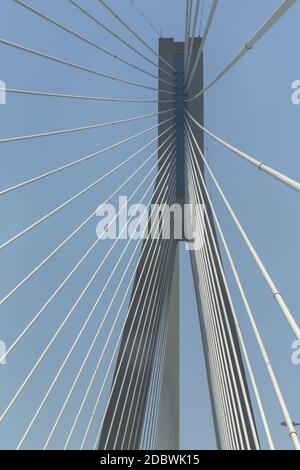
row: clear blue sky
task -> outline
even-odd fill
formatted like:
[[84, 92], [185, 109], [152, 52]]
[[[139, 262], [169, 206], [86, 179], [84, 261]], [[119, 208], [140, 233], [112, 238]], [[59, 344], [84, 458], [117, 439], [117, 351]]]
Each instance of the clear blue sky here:
[[[299, 139], [300, 107], [291, 104], [291, 82], [300, 78], [298, 53], [300, 7], [298, 3], [237, 66], [205, 95], [205, 122], [209, 129], [262, 161], [296, 179], [300, 180]], [[241, 161], [208, 139], [208, 159], [236, 212], [298, 321], [300, 304], [299, 221], [299, 196]], [[256, 318], [293, 418], [300, 422], [299, 386], [300, 367], [291, 364], [291, 345], [293, 338], [269, 291], [211, 185], [210, 190]], [[182, 250], [181, 317], [181, 374], [182, 382], [181, 421], [181, 448], [215, 448], [191, 273], [187, 253]], [[25, 97], [9, 94], [6, 106], [0, 106], [1, 136], [5, 137], [81, 126], [155, 112], [156, 104], [111, 104]], [[155, 124], [156, 117], [137, 123], [48, 139], [1, 145], [0, 187], [4, 188], [81, 157]], [[0, 199], [1, 226], [0, 241], [4, 241], [82, 189], [104, 172], [156, 136], [154, 132], [108, 154], [107, 158], [96, 159]], [[32, 56], [0, 44], [0, 78], [11, 88], [46, 90], [67, 93], [130, 98], [155, 98], [155, 92], [126, 86]], [[112, 59], [34, 16], [10, 0], [1, 0], [0, 37], [130, 80], [155, 86], [155, 80], [116, 62]], [[121, 181], [121, 175], [115, 175], [114, 179], [108, 180], [59, 214], [0, 253], [1, 298], [72, 231]], [[4, 408], [55, 331], [64, 313], [68, 311], [108, 248], [104, 242], [48, 309], [34, 329], [11, 355], [6, 366], [0, 366], [0, 411]], [[80, 306], [74, 318], [0, 427], [0, 448], [14, 448], [21, 437], [93, 303], [101, 286], [118, 258], [125, 244], [121, 244]], [[205, 50], [205, 83], [209, 81], [243, 45], [281, 2], [278, 0], [220, 0]], [[51, 294], [94, 240], [96, 223], [91, 223], [68, 247], [1, 308], [1, 338], [9, 345]], [[150, 71], [156, 71], [147, 62], [122, 46], [63, 0], [27, 0], [29, 4], [118, 54]], [[228, 270], [233, 297], [277, 448], [291, 448], [286, 429], [279, 426], [282, 418], [232, 278]], [[24, 444], [24, 448], [41, 447], [68, 391], [100, 318], [96, 316], [87, 331], [32, 432]], [[180, 41], [184, 38], [185, 4], [184, 0], [135, 0], [149, 18], [164, 34]], [[156, 49], [158, 38], [128, 0], [110, 0], [110, 5]], [[97, 356], [95, 352], [54, 437], [50, 447], [60, 447], [93, 369]], [[80, 0], [81, 4], [138, 48], [138, 43], [94, 0]], [[81, 439], [101, 382], [100, 376], [71, 442], [71, 447], [76, 448]], [[116, 279], [99, 310], [105, 308], [116, 285]], [[91, 445], [96, 432], [97, 421], [86, 444]], [[127, 195], [134, 190], [137, 181], [127, 187]], [[137, 166], [136, 162], [128, 166], [128, 173]], [[210, 2], [206, 0], [204, 10], [206, 16]], [[141, 160], [151, 153], [142, 153]]]

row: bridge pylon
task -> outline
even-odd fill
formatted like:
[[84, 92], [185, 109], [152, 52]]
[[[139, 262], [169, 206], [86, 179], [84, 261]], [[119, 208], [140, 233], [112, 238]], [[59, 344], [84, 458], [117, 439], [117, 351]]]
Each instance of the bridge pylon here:
[[[139, 293], [132, 297], [116, 364], [117, 373], [114, 378], [113, 386], [102, 428], [99, 449], [148, 449], [175, 450], [180, 448], [179, 435], [179, 284], [180, 273], [178, 255], [179, 245], [184, 239], [176, 239], [172, 230], [170, 240], [148, 238], [144, 241], [142, 253], [138, 262], [133, 290]], [[199, 187], [198, 201], [204, 208], [203, 227], [203, 242], [200, 248], [190, 251], [190, 255], [211, 403], [217, 445], [218, 449], [256, 449], [258, 441], [252, 408], [232, 310], [233, 308], [222, 264], [213, 219], [204, 190], [205, 178], [202, 160], [193, 148], [204, 183], [198, 177], [196, 183]], [[183, 209], [185, 204], [191, 204], [190, 183], [191, 175], [187, 161], [191, 143], [186, 138], [185, 108], [198, 122], [203, 123], [204, 107], [203, 94], [195, 101], [186, 102], [186, 98], [193, 95], [203, 87], [203, 56], [199, 62], [187, 93], [185, 89], [184, 53], [185, 45], [170, 38], [161, 38], [159, 42], [159, 98], [158, 102], [160, 126], [159, 133], [166, 132], [158, 140], [158, 170], [164, 165], [168, 157], [167, 150], [175, 130], [175, 150], [172, 154], [173, 164], [166, 178], [158, 175], [152, 204], [179, 204]], [[174, 127], [168, 130], [170, 123], [164, 123], [165, 113], [170, 107], [170, 92], [174, 92]], [[191, 122], [192, 131], [199, 146], [203, 151], [203, 131]], [[201, 42], [201, 38], [194, 38], [190, 62], [194, 64]], [[170, 78], [170, 70], [166, 71], [165, 60], [175, 68], [173, 84], [165, 84]], [[170, 188], [175, 182], [175, 193], [168, 192], [162, 197], [157, 196], [165, 184]]]

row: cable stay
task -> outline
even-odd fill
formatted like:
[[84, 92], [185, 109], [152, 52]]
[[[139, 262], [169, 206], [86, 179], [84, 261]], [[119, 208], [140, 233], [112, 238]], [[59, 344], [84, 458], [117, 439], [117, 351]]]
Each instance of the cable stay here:
[[189, 69], [187, 72], [186, 83], [186, 91], [188, 90], [196, 72], [197, 68], [198, 65], [202, 55], [204, 48], [210, 29], [216, 10], [218, 2], [218, 0], [212, 0], [212, 4], [210, 9], [209, 14], [206, 25], [198, 52], [190, 75], [189, 74]]
[[[35, 274], [55, 255], [78, 233], [94, 218], [97, 212], [98, 208], [91, 213], [71, 234], [50, 253], [47, 257], [26, 276], [7, 294], [0, 300], [0, 306], [4, 303], [18, 290]], [[119, 193], [122, 188], [136, 175], [136, 171], [132, 175], [123, 182], [118, 188], [103, 204], [107, 204], [115, 195]], [[153, 142], [151, 142], [138, 151], [131, 155], [127, 161], [138, 154]], [[33, 226], [29, 226], [26, 230], [34, 228]], [[172, 128], [169, 128], [160, 135], [162, 135], [166, 132]], [[104, 179], [107, 175], [104, 175], [100, 178]], [[41, 223], [43, 220], [41, 219], [37, 222]], [[155, 156], [155, 152], [151, 155], [151, 156]], [[21, 236], [22, 232], [17, 236]], [[113, 169], [111, 172], [115, 171]], [[46, 214], [49, 216], [51, 214]], [[55, 209], [59, 210], [58, 208]]]
[[123, 79], [119, 77], [113, 76], [97, 70], [74, 63], [68, 61], [45, 53], [35, 50], [13, 42], [2, 39], [0, 39], [0, 44], [2, 44], [30, 54], [38, 56], [48, 60], [68, 66], [72, 68], [90, 73], [100, 77], [116, 81], [128, 85], [153, 91], [160, 91], [161, 93], [172, 94], [176, 93], [171, 91], [160, 89], [154, 87]]
[[216, 141], [246, 161], [254, 166], [261, 171], [271, 176], [282, 183], [288, 186], [295, 191], [300, 192], [300, 183], [283, 174], [259, 161], [244, 152], [233, 146], [214, 134], [203, 127], [199, 122], [195, 120], [191, 114], [187, 111], [188, 117], [201, 129], [208, 135]]
[[[205, 158], [203, 158], [203, 162], [209, 173], [230, 215], [238, 229], [246, 245], [265, 280], [270, 290], [275, 301], [278, 305], [283, 314], [287, 321], [291, 329], [298, 340], [300, 340], [300, 329], [292, 314], [285, 303], [278, 289], [269, 274], [244, 230], [222, 190]], [[197, 149], [199, 148], [199, 146], [191, 128], [187, 120], [187, 125]]]
[[[62, 93], [58, 93], [46, 91], [26, 90], [11, 88], [1, 88], [1, 81], [0, 83], [0, 91], [4, 91], [7, 93], [35, 96], [44, 97], [57, 98], [61, 98], [69, 100], [81, 100], [106, 102], [110, 102], [128, 104], [128, 103], [141, 104], [152, 103], [157, 104], [159, 100], [155, 99], [151, 100], [137, 99], [129, 99], [105, 97], [90, 96], [78, 95]], [[160, 100], [161, 103], [174, 103], [174, 100]]]
[[85, 9], [74, 0], [66, 0], [86, 16], [109, 34], [113, 36], [116, 39], [123, 44], [128, 48], [133, 51], [149, 63], [158, 69], [162, 71], [171, 78], [173, 78], [173, 73], [171, 73], [163, 69], [150, 59], [122, 38], [101, 22], [100, 22], [98, 18], [97, 18]]
[[[202, 186], [205, 190], [205, 194], [211, 210], [223, 245], [236, 283], [239, 291], [248, 317], [262, 355], [262, 357], [268, 373], [281, 410], [288, 425], [289, 434], [294, 444], [296, 449], [299, 449], [299, 444], [296, 432], [279, 386], [261, 336], [255, 321], [252, 310], [250, 306], [243, 287], [230, 251], [210, 197], [201, 171], [193, 147], [190, 137], [188, 135], [189, 147], [189, 158], [193, 161], [193, 165], [195, 180], [201, 179]], [[270, 450], [274, 450], [274, 446], [269, 427], [267, 421], [250, 362], [245, 344], [237, 319], [236, 320], [237, 328], [249, 374], [253, 387], [260, 413]], [[201, 190], [201, 186], [197, 184], [197, 188]], [[203, 152], [199, 149], [203, 158], [204, 160]]]
[[143, 11], [134, 1], [135, 0], [130, 0], [131, 3], [139, 13], [141, 16], [145, 21], [153, 30], [160, 38], [162, 36], [161, 31], [158, 30], [153, 24], [145, 15]]
[[0, 138], [0, 143], [8, 143], [21, 141], [41, 138], [46, 137], [50, 137], [65, 134], [77, 132], [94, 129], [106, 127], [116, 125], [123, 124], [148, 118], [158, 116], [161, 114], [170, 112], [175, 110], [172, 108], [167, 110], [135, 117], [115, 121], [106, 123], [94, 124], [92, 125], [75, 128], [66, 129], [35, 134], [5, 138]]
[[[95, 186], [107, 176], [105, 175], [99, 178], [79, 192], [77, 193], [66, 201], [58, 206], [24, 229], [19, 232], [8, 240], [0, 245], [0, 250], [5, 248], [32, 230], [51, 217], [56, 214], [67, 206], [71, 203], [76, 200]], [[168, 119], [172, 120], [173, 118]], [[1, 306], [1, 300], [0, 303]]]
[[[118, 61], [132, 68], [153, 78], [158, 79], [158, 75], [155, 75], [120, 57], [96, 43], [83, 36], [51, 18], [43, 13], [35, 9], [21, 0], [13, 0], [19, 5], [41, 18], [70, 34], [87, 44], [108, 55]], [[174, 86], [173, 83], [166, 80], [161, 80], [162, 82], [172, 86]]]
[[[72, 308], [64, 319], [60, 326], [37, 361], [8, 405], [3, 412], [0, 418], [0, 422], [4, 419], [6, 415], [24, 388], [35, 372], [48, 351], [56, 339], [71, 316], [79, 302], [93, 281], [109, 255], [107, 255], [102, 262], [79, 297], [75, 303]], [[156, 163], [139, 184], [128, 200], [129, 202], [143, 185], [145, 181], [149, 178], [149, 176], [156, 168]], [[153, 186], [153, 185], [156, 180], [156, 176], [152, 181], [142, 199], [144, 199]], [[123, 206], [119, 211], [115, 218], [121, 213], [125, 206]], [[142, 166], [144, 166], [148, 160], [152, 157], [152, 155], [146, 160], [145, 160]], [[95, 243], [97, 243], [101, 240], [101, 236], [100, 236]], [[141, 167], [136, 171], [136, 172], [140, 171]], [[48, 302], [44, 305], [49, 305], [49, 300]], [[66, 362], [64, 360], [63, 368]], [[113, 219], [110, 224], [114, 223]], [[164, 163], [164, 166], [167, 161], [167, 159]], [[117, 239], [114, 244], [115, 246]], [[33, 423], [30, 425], [30, 428]], [[67, 357], [69, 358], [69, 354]]]
[[244, 46], [224, 68], [201, 90], [192, 97], [185, 100], [188, 102], [193, 101], [198, 98], [209, 89], [216, 83], [241, 60], [244, 55], [248, 53], [265, 34], [272, 28], [291, 7], [295, 4], [296, 0], [285, 0], [281, 5], [251, 38], [246, 43]]
[[118, 15], [102, 0], [97, 0], [100, 4], [112, 14], [123, 26], [151, 52], [165, 64], [168, 68], [174, 72], [177, 70], [162, 57], [151, 47], [133, 30], [125, 21], [121, 19], [119, 15]]

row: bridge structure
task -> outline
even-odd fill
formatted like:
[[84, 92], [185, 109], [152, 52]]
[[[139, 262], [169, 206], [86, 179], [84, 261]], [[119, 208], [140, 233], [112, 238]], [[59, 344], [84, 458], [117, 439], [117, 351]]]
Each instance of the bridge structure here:
[[[15, 330], [10, 326], [10, 341], [1, 353], [0, 361], [9, 364], [9, 360], [41, 321], [50, 334], [40, 334], [36, 344], [14, 373], [17, 379], [9, 386], [0, 410], [0, 427], [4, 431], [15, 423], [15, 449], [25, 448], [42, 427], [46, 432], [41, 448], [81, 448], [130, 450], [143, 449], [175, 450], [180, 448], [180, 372], [179, 245], [188, 245], [201, 335], [215, 436], [218, 449], [243, 450], [258, 450], [262, 448], [260, 432], [262, 428], [269, 450], [275, 447], [264, 404], [233, 299], [223, 257], [229, 266], [251, 327], [292, 445], [296, 450], [300, 449], [296, 428], [246, 294], [207, 185], [207, 178], [211, 179], [224, 205], [263, 278], [294, 339], [300, 341], [299, 325], [216, 178], [205, 155], [204, 138], [210, 138], [259, 171], [258, 178], [269, 177], [299, 193], [300, 183], [234, 146], [204, 127], [205, 93], [237, 64], [290, 9], [296, 1], [284, 1], [224, 68], [208, 84], [204, 83], [205, 62], [203, 52], [218, 5], [218, 0], [212, 0], [201, 37], [196, 34], [201, 14], [201, 0], [186, 0], [185, 41], [179, 43], [172, 38], [159, 37], [157, 52], [117, 13], [117, 7], [103, 0], [97, 0], [98, 15], [78, 1], [68, 0], [69, 6], [86, 20], [156, 67], [157, 75], [114, 53], [23, 0], [11, 0], [15, 7], [110, 57], [114, 61], [157, 79], [157, 87], [152, 87], [98, 70], [1, 38], [0, 46], [16, 50], [25, 56], [32, 56], [124, 85], [154, 91], [158, 98], [151, 100], [101, 97], [62, 92], [12, 88], [0, 86], [8, 97], [104, 103], [131, 104], [152, 103], [158, 107], [155, 113], [120, 120], [34, 134], [0, 138], [0, 145], [26, 145], [27, 141], [43, 141], [64, 134], [80, 134], [92, 129], [132, 123], [155, 116], [157, 124], [89, 154], [8, 186], [0, 191], [0, 197], [9, 204], [9, 197], [43, 181], [99, 158], [150, 131], [157, 133], [154, 139], [99, 175], [85, 187], [2, 241], [0, 247], [1, 252], [9, 249], [90, 191], [107, 181], [110, 190], [114, 174], [127, 171], [127, 175], [77, 226], [42, 256], [32, 268], [1, 296], [0, 306], [4, 308], [55, 258], [63, 256], [70, 243], [128, 186], [133, 189], [126, 202], [138, 200], [136, 207], [115, 239], [109, 241], [107, 236], [115, 221], [121, 218], [125, 204], [102, 226], [103, 230], [83, 253], [35, 313], [26, 315], [27, 322], [18, 323]], [[76, 284], [74, 301], [64, 289], [101, 244], [104, 248], [102, 257], [84, 286]], [[124, 30], [156, 58], [157, 63], [103, 23], [101, 12], [114, 17]], [[53, 317], [47, 311], [61, 294], [73, 306]], [[97, 285], [96, 294], [87, 312], [79, 307], [93, 284]], [[135, 229], [142, 227], [138, 237], [124, 235], [138, 212], [139, 216]], [[166, 238], [163, 229], [165, 208], [171, 208], [169, 215], [170, 230]], [[66, 349], [58, 349], [58, 359], [51, 355], [58, 341], [66, 341]], [[131, 2], [157, 34], [157, 29], [143, 14], [135, 2]], [[33, 404], [28, 395], [31, 383], [35, 383]], [[76, 328], [72, 322], [79, 308], [81, 314]], [[28, 408], [19, 419], [20, 408], [27, 404]], [[50, 365], [43, 369], [43, 364], [50, 354]], [[134, 168], [130, 166], [142, 153], [142, 157]], [[192, 237], [188, 238], [185, 231], [192, 226]], [[50, 401], [53, 412], [44, 413]], [[43, 386], [37, 392], [40, 373]], [[158, 211], [149, 213], [151, 207], [159, 207]], [[151, 145], [155, 150], [149, 155]]]

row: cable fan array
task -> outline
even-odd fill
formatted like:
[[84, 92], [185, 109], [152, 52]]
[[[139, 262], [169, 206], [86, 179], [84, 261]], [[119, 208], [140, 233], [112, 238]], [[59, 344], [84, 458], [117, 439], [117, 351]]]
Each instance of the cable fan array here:
[[[128, 236], [131, 227], [139, 227], [135, 220], [147, 220], [152, 201], [172, 205], [176, 200], [176, 69], [105, 0], [97, 0], [93, 3], [70, 0], [65, 1], [63, 20], [51, 14], [50, 2], [44, 2], [41, 10], [22, 0], [9, 0], [9, 12], [27, 27], [46, 28], [50, 38], [65, 38], [57, 54], [40, 45], [36, 47], [0, 37], [1, 51], [34, 65], [39, 84], [52, 66], [55, 76], [76, 76], [69, 86], [48, 88], [24, 85], [8, 86], [4, 89], [19, 114], [27, 105], [42, 123], [42, 130], [22, 131], [0, 137], [0, 148], [11, 157], [6, 170], [4, 162], [0, 193], [1, 209], [7, 222], [1, 234], [0, 249], [3, 282], [0, 294], [1, 320], [7, 349], [0, 356], [0, 363], [7, 362], [0, 372], [3, 392], [0, 402], [0, 438], [4, 448], [79, 449], [98, 449], [109, 407], [118, 391], [116, 410], [125, 396], [126, 401], [117, 430], [111, 423], [103, 447], [157, 449], [163, 446], [158, 428], [167, 344], [169, 297], [171, 288], [175, 246], [173, 232], [170, 240], [163, 240], [158, 213], [154, 221], [157, 225], [156, 240], [151, 240], [145, 226], [138, 237]], [[195, 134], [197, 129], [241, 159], [290, 189], [300, 192], [300, 183], [219, 137], [193, 116], [189, 107], [233, 69], [297, 1], [285, 0], [224, 68], [201, 89], [190, 97], [190, 91], [217, 12], [218, 0], [210, 2], [201, 42], [194, 61], [193, 55], [199, 24], [204, 22], [203, 1], [187, 0], [185, 17], [184, 70], [185, 107], [184, 112], [184, 151], [186, 178], [186, 200], [195, 208], [196, 230], [202, 240], [202, 249], [194, 255], [200, 277], [198, 286], [204, 327], [208, 333], [208, 357], [215, 392], [213, 396], [223, 449], [251, 449], [248, 437], [250, 427], [256, 449], [262, 448], [255, 420], [259, 417], [269, 449], [274, 449], [275, 445], [264, 402], [238, 314], [235, 310], [228, 280], [214, 232], [215, 226], [240, 296], [294, 449], [300, 450], [300, 445], [291, 414], [239, 274], [238, 269], [207, 186], [204, 169], [217, 191], [293, 336], [300, 341], [300, 329], [297, 321], [220, 185]], [[242, 385], [244, 380], [227, 316], [222, 314], [229, 301], [245, 367], [258, 412], [253, 413], [250, 395]], [[161, 31], [135, 1], [127, 3], [155, 34], [156, 41]], [[95, 236], [100, 214], [112, 210], [110, 220]], [[74, 124], [48, 127], [48, 121], [62, 122], [66, 115]], [[86, 65], [82, 51], [89, 57], [96, 53], [96, 65]], [[129, 319], [131, 323], [128, 335], [133, 343], [122, 344]], [[24, 158], [12, 179], [16, 156]], [[166, 111], [157, 111], [158, 96], [167, 107]], [[136, 373], [125, 383], [124, 364], [127, 378], [131, 365]], [[76, 59], [70, 59], [64, 47], [75, 52]], [[240, 394], [245, 399], [246, 415], [239, 402]], [[102, 58], [107, 58], [111, 70], [104, 69]], [[146, 404], [144, 413], [136, 405], [142, 401]], [[86, 114], [93, 117], [92, 121], [82, 119]], [[82, 76], [88, 79], [80, 89]], [[221, 272], [222, 286], [218, 280], [217, 272]], [[204, 213], [198, 211], [204, 200]], [[127, 213], [131, 204], [136, 210]], [[24, 210], [17, 214], [20, 205]]]

